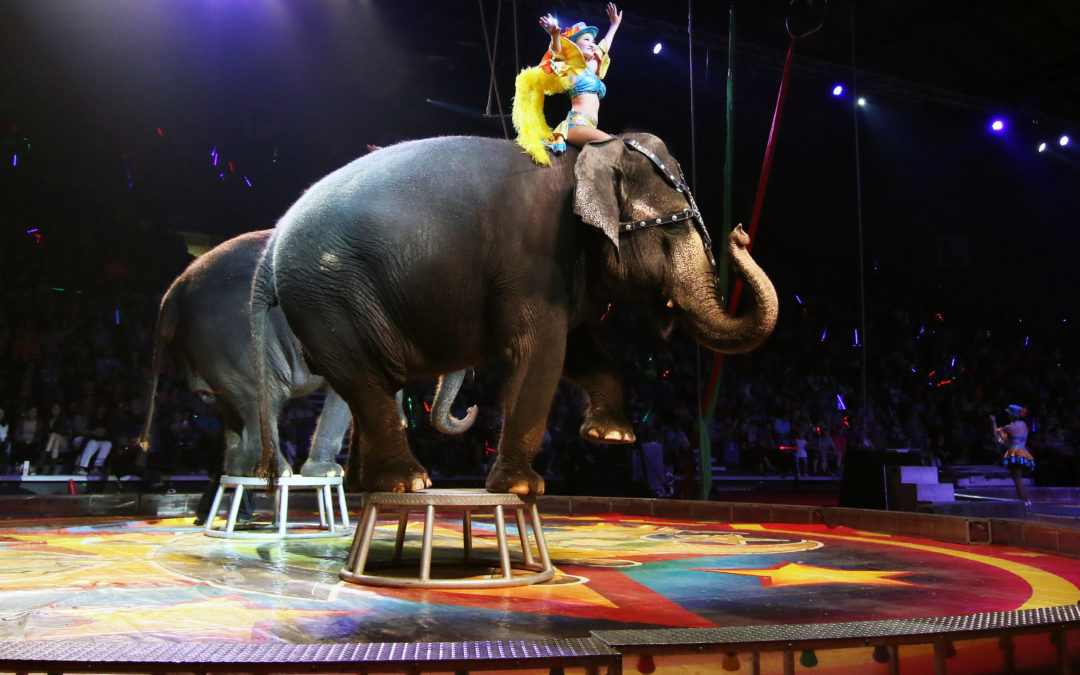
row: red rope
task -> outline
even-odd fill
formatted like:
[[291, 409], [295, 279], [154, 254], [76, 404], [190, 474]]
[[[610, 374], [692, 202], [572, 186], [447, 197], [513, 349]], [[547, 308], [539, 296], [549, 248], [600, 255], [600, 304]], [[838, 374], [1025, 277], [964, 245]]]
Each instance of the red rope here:
[[[748, 230], [749, 241], [747, 252], [751, 250], [755, 238], [766, 188], [770, 174], [780, 122], [786, 96], [794, 50], [797, 37], [792, 36], [785, 60], [781, 82], [771, 127]], [[706, 408], [702, 410], [703, 417], [708, 415], [716, 396], [715, 388], [719, 377], [724, 354], [717, 353], [707, 389], [710, 393], [710, 397], [706, 402]], [[741, 279], [736, 279], [729, 303], [728, 312], [730, 316], [735, 316], [743, 285]]]

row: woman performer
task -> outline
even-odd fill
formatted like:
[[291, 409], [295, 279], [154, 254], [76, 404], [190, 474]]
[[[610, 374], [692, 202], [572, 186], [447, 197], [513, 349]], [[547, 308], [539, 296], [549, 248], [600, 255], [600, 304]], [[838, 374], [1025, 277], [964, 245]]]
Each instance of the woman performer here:
[[998, 428], [995, 417], [991, 415], [998, 441], [1008, 447], [1003, 458], [1003, 463], [1009, 470], [1021, 501], [1030, 507], [1030, 502], [1027, 496], [1026, 488], [1022, 481], [1022, 472], [1023, 468], [1034, 469], [1035, 465], [1033, 457], [1026, 448], [1029, 430], [1023, 418], [1027, 413], [1027, 409], [1017, 405], [1009, 405], [1005, 410], [1012, 420], [1010, 424]]
[[[525, 69], [517, 76], [512, 118], [518, 135], [517, 142], [539, 164], [550, 165], [545, 147], [557, 155], [565, 151], [567, 142], [579, 148], [588, 142], [605, 140], [611, 137], [596, 127], [600, 100], [606, 93], [606, 87], [602, 81], [610, 62], [608, 51], [623, 17], [614, 4], [609, 2], [606, 8], [610, 26], [604, 38], [597, 43], [598, 28], [579, 22], [561, 31], [555, 18], [550, 14], [540, 18], [540, 26], [550, 35], [551, 43], [539, 66]], [[571, 109], [565, 119], [553, 130], [547, 124], [543, 114], [544, 96], [562, 92], [571, 97]]]

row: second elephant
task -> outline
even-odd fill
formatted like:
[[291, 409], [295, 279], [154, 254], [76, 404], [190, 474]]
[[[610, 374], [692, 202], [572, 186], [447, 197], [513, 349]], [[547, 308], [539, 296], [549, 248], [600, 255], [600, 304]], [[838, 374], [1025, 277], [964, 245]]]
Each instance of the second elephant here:
[[[148, 395], [147, 418], [139, 443], [145, 450], [149, 445], [157, 380], [166, 350], [171, 346], [185, 372], [190, 389], [215, 406], [221, 418], [226, 443], [224, 467], [210, 467], [230, 475], [254, 475], [260, 456], [256, 354], [265, 354], [272, 364], [272, 375], [266, 379], [271, 411], [273, 440], [277, 446], [277, 417], [288, 400], [326, 387], [324, 379], [311, 373], [302, 357], [300, 346], [279, 309], [269, 315], [270, 334], [257, 352], [253, 349], [249, 326], [250, 288], [256, 265], [272, 231], [266, 230], [243, 234], [225, 242], [196, 259], [172, 284], [161, 301], [156, 327], [152, 377]], [[306, 476], [341, 476], [344, 470], [335, 460], [351, 422], [348, 406], [329, 388], [311, 444], [310, 453], [300, 472]]]

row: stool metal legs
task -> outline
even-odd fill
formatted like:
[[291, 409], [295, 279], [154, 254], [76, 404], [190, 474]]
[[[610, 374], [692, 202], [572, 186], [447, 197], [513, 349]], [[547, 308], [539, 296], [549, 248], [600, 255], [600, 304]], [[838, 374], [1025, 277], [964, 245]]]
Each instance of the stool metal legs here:
[[[262, 478], [243, 476], [222, 476], [204, 527], [204, 534], [215, 537], [255, 539], [287, 539], [333, 537], [348, 534], [351, 527], [341, 477], [317, 477], [287, 476], [279, 478], [275, 498], [273, 530], [258, 528], [262, 531], [251, 530], [239, 532], [235, 531], [240, 506], [245, 489], [264, 486], [266, 482]], [[319, 532], [289, 530], [288, 516], [290, 491], [293, 487], [314, 488], [319, 515]], [[215, 529], [213, 525], [227, 488], [234, 488], [234, 494], [229, 509], [226, 525], [223, 529]], [[331, 486], [337, 488], [343, 532], [337, 525]]]
[[[359, 526], [344, 567], [338, 574], [343, 580], [367, 585], [413, 588], [490, 588], [532, 584], [549, 580], [556, 574], [548, 553], [539, 513], [534, 503], [525, 502], [515, 495], [492, 494], [481, 491], [459, 490], [432, 490], [418, 493], [370, 493], [366, 495]], [[495, 543], [498, 555], [498, 574], [473, 574], [457, 578], [431, 578], [436, 506], [446, 506], [461, 514], [464, 561], [468, 567], [483, 564], [488, 571], [490, 563], [475, 560], [473, 548], [473, 511], [478, 508], [491, 508], [494, 512]], [[396, 508], [397, 516], [392, 559], [372, 562], [369, 558], [380, 506]], [[404, 546], [410, 512], [422, 508], [424, 513], [418, 569], [413, 578], [401, 573]], [[505, 505], [512, 509], [524, 561], [512, 562], [507, 539]], [[534, 556], [529, 539], [529, 524], [533, 528], [539, 559]], [[368, 569], [382, 569], [387, 567], [397, 568], [397, 574], [381, 575]], [[528, 523], [523, 511], [529, 507]]]
[[224, 488], [219, 482], [211, 508], [204, 524], [204, 532], [210, 532], [213, 528], [213, 522], [217, 515], [223, 495]]

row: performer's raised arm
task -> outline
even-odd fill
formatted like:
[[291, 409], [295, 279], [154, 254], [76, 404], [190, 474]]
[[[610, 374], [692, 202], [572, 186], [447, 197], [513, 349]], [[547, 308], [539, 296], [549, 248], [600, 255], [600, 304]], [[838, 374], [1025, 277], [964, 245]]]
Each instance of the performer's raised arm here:
[[606, 8], [607, 15], [609, 19], [609, 28], [604, 39], [606, 41], [607, 47], [610, 50], [615, 34], [622, 20], [622, 12], [618, 10], [616, 6], [613, 2], [609, 2]]
[[549, 48], [553, 55], [561, 56], [560, 31], [557, 20], [550, 13], [545, 16], [541, 17], [539, 21], [542, 28], [549, 34], [551, 41]]

